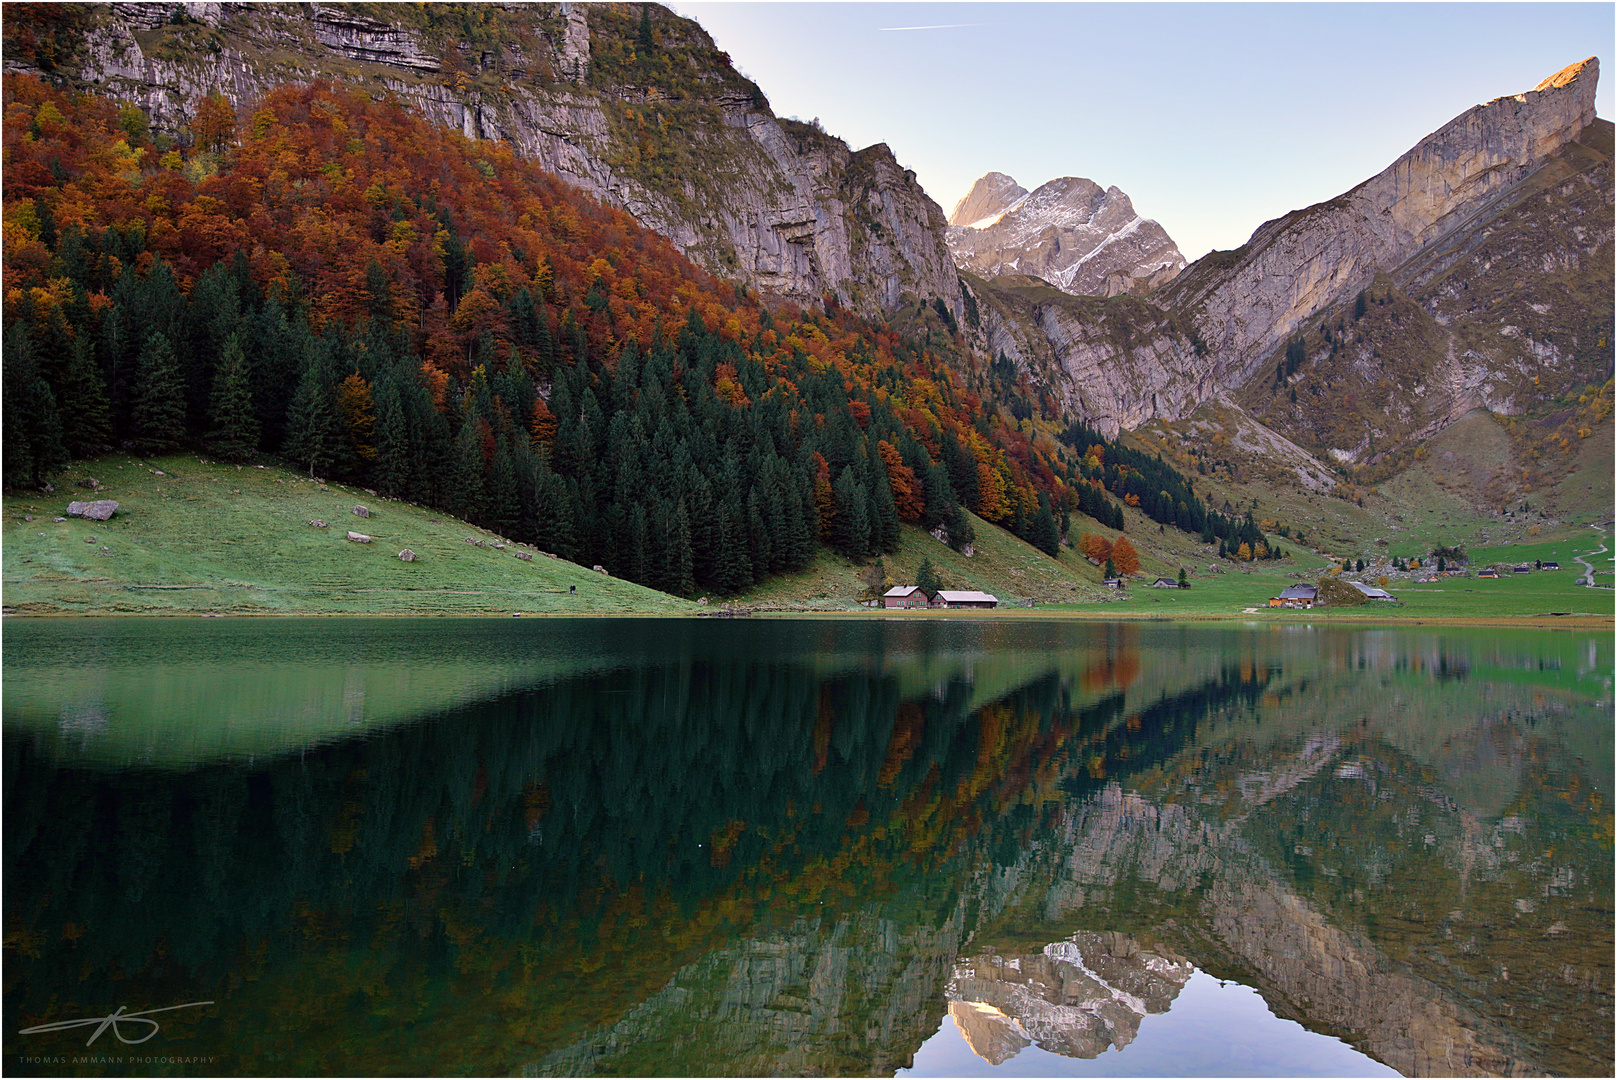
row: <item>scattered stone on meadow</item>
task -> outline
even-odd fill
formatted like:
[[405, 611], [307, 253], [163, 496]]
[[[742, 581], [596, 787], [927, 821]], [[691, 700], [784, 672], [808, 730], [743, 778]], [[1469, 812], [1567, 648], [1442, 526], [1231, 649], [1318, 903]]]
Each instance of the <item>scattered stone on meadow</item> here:
[[531, 562], [533, 558], [532, 553], [522, 552], [515, 552], [515, 558], [525, 561]]
[[371, 543], [372, 537], [368, 535], [351, 531], [347, 531], [347, 539], [352, 542], [359, 543]]
[[64, 523], [67, 519], [61, 516], [53, 518], [53, 522], [58, 523]]
[[377, 497], [377, 492], [371, 489], [366, 488], [367, 489], [363, 489], [366, 494], [372, 497]]
[[310, 519], [308, 522], [309, 525], [314, 527], [323, 529], [328, 527], [328, 523], [323, 520], [317, 519]]
[[505, 544], [497, 542], [492, 546], [497, 550], [505, 550]]
[[362, 518], [366, 518], [370, 517], [370, 512], [368, 508], [362, 505], [355, 505], [352, 510], [353, 515]]
[[408, 562], [416, 561], [416, 553], [411, 549], [406, 548], [399, 552], [398, 557], [401, 561]]
[[592, 570], [607, 576], [610, 576], [607, 570], [601, 564], [594, 564]]
[[32, 522], [34, 519], [33, 515], [25, 514], [23, 518], [24, 522]]
[[118, 509], [118, 503], [111, 500], [97, 500], [90, 502], [75, 501], [69, 504], [66, 513], [67, 517], [76, 517], [99, 521], [109, 520]]

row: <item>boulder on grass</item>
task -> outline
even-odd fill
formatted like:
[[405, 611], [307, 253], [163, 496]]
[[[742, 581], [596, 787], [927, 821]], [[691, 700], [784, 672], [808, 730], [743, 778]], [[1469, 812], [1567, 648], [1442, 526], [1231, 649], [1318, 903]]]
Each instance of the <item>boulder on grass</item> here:
[[92, 502], [75, 501], [70, 503], [66, 512], [67, 516], [100, 521], [109, 520], [117, 510], [119, 505], [116, 501], [108, 500], [97, 500]]
[[521, 560], [531, 562], [534, 556], [531, 553], [519, 551], [515, 553], [515, 557]]
[[368, 518], [370, 515], [368, 508], [362, 505], [354, 505], [352, 512], [355, 516], [362, 518]]
[[361, 543], [370, 543], [372, 539], [371, 536], [351, 531], [347, 531], [347, 539], [352, 542]]
[[310, 526], [323, 529], [328, 527], [328, 523], [323, 520], [317, 519], [312, 519], [307, 522]]
[[408, 562], [416, 561], [417, 557], [413, 550], [406, 548], [399, 552], [398, 557], [401, 561]]

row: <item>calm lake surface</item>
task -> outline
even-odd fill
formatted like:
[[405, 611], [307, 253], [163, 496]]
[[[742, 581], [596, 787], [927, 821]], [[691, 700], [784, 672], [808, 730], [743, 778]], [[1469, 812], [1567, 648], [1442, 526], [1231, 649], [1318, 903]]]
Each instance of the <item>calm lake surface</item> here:
[[[15, 1075], [611, 1075], [1611, 1075], [1613, 1070], [1613, 640], [1609, 633], [890, 620], [836, 621], [7, 620], [4, 639], [5, 1071]], [[170, 1010], [104, 1028], [34, 1029], [115, 1014]]]

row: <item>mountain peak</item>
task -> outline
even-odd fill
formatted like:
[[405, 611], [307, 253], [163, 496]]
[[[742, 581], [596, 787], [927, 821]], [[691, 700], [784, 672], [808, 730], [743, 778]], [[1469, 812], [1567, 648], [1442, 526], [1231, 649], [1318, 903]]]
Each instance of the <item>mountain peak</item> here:
[[1598, 81], [1598, 60], [1595, 56], [1582, 61], [1569, 65], [1553, 75], [1543, 80], [1535, 87], [1533, 92], [1540, 92], [1550, 89], [1559, 89], [1567, 86], [1584, 75], [1587, 69], [1591, 82]]
[[989, 277], [1030, 273], [1065, 291], [1081, 295], [1111, 295], [1146, 292], [1176, 275], [1186, 264], [1181, 252], [1158, 223], [1139, 217], [1128, 196], [1115, 185], [1105, 188], [1086, 178], [1065, 176], [1050, 180], [1029, 194], [1005, 174], [992, 172], [979, 179], [950, 217], [948, 244], [958, 266]]
[[989, 172], [977, 180], [965, 197], [958, 202], [947, 220], [950, 226], [981, 227], [977, 223], [985, 221], [1003, 213], [1029, 193], [1010, 176], [999, 172]]

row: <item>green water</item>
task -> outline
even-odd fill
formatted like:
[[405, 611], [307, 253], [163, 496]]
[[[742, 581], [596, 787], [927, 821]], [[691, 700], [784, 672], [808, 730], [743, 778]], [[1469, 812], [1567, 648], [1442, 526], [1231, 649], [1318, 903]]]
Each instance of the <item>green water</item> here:
[[[525, 1074], [1288, 1075], [1612, 1073], [1612, 640], [1608, 634], [887, 620], [840, 621], [78, 620], [4, 626], [6, 1071], [50, 1075]], [[113, 1013], [171, 1010], [108, 1028], [33, 1029]]]

